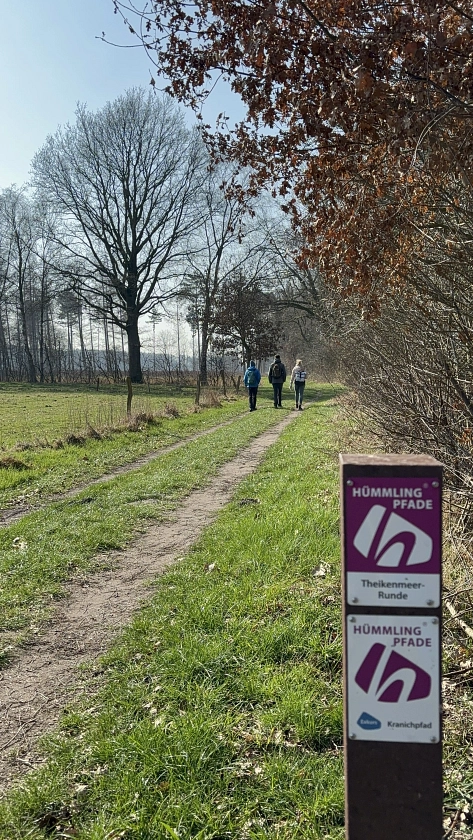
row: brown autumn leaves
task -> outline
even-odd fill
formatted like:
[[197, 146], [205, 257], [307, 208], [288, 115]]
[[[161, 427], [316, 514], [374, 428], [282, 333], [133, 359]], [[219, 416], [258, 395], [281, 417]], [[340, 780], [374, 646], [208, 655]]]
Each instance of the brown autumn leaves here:
[[420, 0], [395, 4], [373, 0], [273, 0], [261, 3], [238, 0], [195, 0], [191, 5], [179, 0], [152, 0], [152, 13], [142, 18], [142, 40], [169, 83], [169, 92], [197, 108], [219, 75], [225, 77], [247, 106], [246, 119], [231, 133], [222, 118], [218, 132], [208, 132], [215, 153], [229, 156], [254, 169], [253, 187], [269, 183], [304, 233], [306, 243], [303, 258], [316, 259], [326, 277], [346, 295], [356, 293], [364, 298], [364, 306], [376, 308], [386, 289], [404, 285], [412, 270], [412, 260], [427, 260], [432, 250], [444, 252], [450, 261], [465, 248], [465, 220], [469, 217], [473, 185], [473, 11], [465, 0], [454, 3]]

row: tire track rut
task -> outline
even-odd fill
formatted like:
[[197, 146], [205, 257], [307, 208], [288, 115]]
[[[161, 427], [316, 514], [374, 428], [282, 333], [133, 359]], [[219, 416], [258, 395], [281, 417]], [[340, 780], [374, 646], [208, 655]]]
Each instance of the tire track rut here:
[[52, 503], [73, 498], [83, 491], [95, 485], [108, 482], [119, 476], [139, 469], [160, 457], [176, 450], [200, 438], [213, 433], [226, 426], [230, 425], [247, 416], [247, 412], [225, 421], [171, 444], [164, 446], [136, 459], [130, 463], [118, 466], [106, 473], [90, 481], [82, 483], [62, 493], [53, 494], [44, 498], [41, 503], [21, 506], [0, 510], [0, 528], [8, 526], [20, 520], [25, 516], [43, 509]]

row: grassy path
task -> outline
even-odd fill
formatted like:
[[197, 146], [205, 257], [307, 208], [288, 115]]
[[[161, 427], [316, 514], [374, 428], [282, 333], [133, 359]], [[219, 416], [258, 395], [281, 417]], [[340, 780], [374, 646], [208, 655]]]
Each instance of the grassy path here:
[[36, 740], [56, 726], [66, 701], [71, 699], [77, 688], [78, 668], [105, 652], [142, 603], [151, 597], [150, 583], [171, 563], [184, 554], [232, 497], [238, 484], [253, 471], [264, 453], [288, 423], [299, 418], [286, 414], [280, 422], [261, 434], [221, 468], [210, 484], [192, 492], [166, 522], [151, 525], [122, 552], [110, 553], [107, 558], [110, 568], [66, 586], [66, 597], [59, 602], [49, 622], [28, 646], [17, 654], [0, 681], [0, 790], [8, 787], [12, 777], [37, 762]]
[[49, 612], [52, 602], [62, 594], [64, 582], [73, 575], [89, 573], [108, 561], [103, 555], [111, 550], [123, 549], [148, 522], [161, 521], [193, 490], [208, 483], [221, 466], [257, 436], [281, 419], [281, 413], [267, 410], [244, 415], [235, 425], [218, 427], [213, 433], [188, 442], [186, 446], [162, 456], [137, 470], [89, 487], [73, 498], [52, 504], [1, 530], [0, 535], [0, 660], [8, 656], [12, 640], [34, 630]]
[[[239, 488], [235, 501], [227, 507], [183, 561], [157, 581], [156, 594], [104, 660], [100, 673], [90, 674], [83, 700], [66, 711], [58, 734], [50, 740], [48, 765], [31, 775], [5, 801], [0, 812], [0, 837], [4, 840], [58, 836], [95, 840], [160, 840], [166, 838], [331, 838], [342, 838], [342, 775], [340, 751], [341, 730], [337, 462], [331, 434], [332, 409], [323, 402], [293, 423], [268, 454], [261, 468]], [[123, 499], [133, 497], [127, 478], [121, 478]], [[186, 474], [194, 468], [192, 457], [182, 458]], [[191, 445], [205, 448], [209, 438]]]

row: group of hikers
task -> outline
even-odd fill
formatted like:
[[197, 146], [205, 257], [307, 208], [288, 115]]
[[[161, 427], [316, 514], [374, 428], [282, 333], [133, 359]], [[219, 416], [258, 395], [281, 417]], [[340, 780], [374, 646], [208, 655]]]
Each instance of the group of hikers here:
[[[278, 408], [282, 407], [282, 387], [287, 378], [286, 369], [279, 354], [276, 354], [268, 372], [268, 378], [273, 387], [274, 401], [274, 407]], [[307, 375], [301, 359], [297, 359], [291, 374], [290, 383], [290, 389], [294, 387], [295, 395], [295, 406], [296, 410], [302, 410], [302, 404], [305, 384]], [[244, 383], [248, 391], [249, 403], [249, 410], [252, 411], [256, 410], [257, 393], [261, 378], [261, 373], [252, 359], [244, 375]]]

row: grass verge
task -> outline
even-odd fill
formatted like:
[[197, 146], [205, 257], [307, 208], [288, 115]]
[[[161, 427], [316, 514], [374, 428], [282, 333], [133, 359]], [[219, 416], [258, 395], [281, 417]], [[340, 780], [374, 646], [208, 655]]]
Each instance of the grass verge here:
[[[49, 740], [47, 766], [27, 777], [0, 807], [0, 838], [42, 840], [53, 835], [84, 840], [249, 839], [264, 838], [319, 840], [339, 840], [343, 835], [343, 791], [340, 747], [342, 722], [340, 687], [341, 660], [337, 461], [331, 438], [332, 409], [320, 402], [284, 433], [255, 475], [244, 483], [235, 498], [184, 561], [156, 581], [155, 595], [102, 662], [102, 674], [87, 681], [87, 700], [65, 711], [59, 732]], [[131, 485], [120, 483], [123, 499], [131, 493]], [[247, 426], [263, 416], [251, 414]]]

